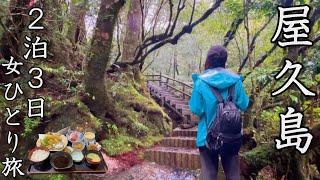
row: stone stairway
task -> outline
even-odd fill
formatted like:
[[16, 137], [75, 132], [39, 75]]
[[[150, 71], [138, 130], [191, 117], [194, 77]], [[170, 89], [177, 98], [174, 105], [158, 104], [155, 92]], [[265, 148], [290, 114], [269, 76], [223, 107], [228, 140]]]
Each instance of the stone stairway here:
[[[197, 127], [194, 127], [190, 129], [185, 129], [177, 128], [173, 130], [170, 137], [166, 137], [156, 146], [150, 149], [145, 152], [145, 159], [149, 161], [155, 162], [162, 165], [187, 169], [200, 169], [200, 161], [199, 152], [197, 148], [195, 143], [197, 131]], [[197, 118], [190, 112], [187, 100], [175, 94], [175, 92], [171, 91], [165, 86], [161, 86], [155, 83], [149, 82], [148, 84], [151, 94], [157, 98], [161, 100], [162, 103], [166, 103], [184, 118], [184, 122], [188, 122], [197, 121]]]

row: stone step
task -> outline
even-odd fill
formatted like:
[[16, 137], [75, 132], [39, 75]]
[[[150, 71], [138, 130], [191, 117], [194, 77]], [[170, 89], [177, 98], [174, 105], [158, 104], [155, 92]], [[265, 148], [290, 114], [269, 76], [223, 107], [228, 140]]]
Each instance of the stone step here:
[[145, 160], [151, 161], [161, 165], [166, 165], [166, 166], [182, 168], [187, 169], [200, 169], [201, 167], [200, 162], [200, 158], [198, 149], [183, 148], [163, 147], [159, 146], [161, 147], [155, 147], [146, 151], [144, 155]]
[[196, 127], [189, 129], [182, 129], [179, 127], [177, 128], [175, 128], [172, 133], [172, 136], [178, 137], [176, 136], [183, 137], [196, 137], [197, 133], [197, 127]]
[[187, 137], [179, 136], [175, 136], [173, 137], [167, 137], [163, 139], [160, 143], [161, 146], [168, 147], [175, 147], [192, 148], [196, 148], [196, 138], [194, 137]]

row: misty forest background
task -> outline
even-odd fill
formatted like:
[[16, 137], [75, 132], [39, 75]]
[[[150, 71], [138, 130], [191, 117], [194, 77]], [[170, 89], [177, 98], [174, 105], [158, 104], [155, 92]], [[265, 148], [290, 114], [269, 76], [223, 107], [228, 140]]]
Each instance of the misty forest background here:
[[[320, 38], [320, 2], [316, 0], [189, 0], [73, 0], [0, 0], [0, 63], [8, 62], [11, 56], [24, 63], [21, 76], [5, 76], [6, 69], [0, 68], [1, 95], [5, 92], [4, 84], [11, 82], [19, 82], [25, 94], [11, 102], [5, 101], [4, 96], [0, 96], [0, 112], [2, 116], [0, 129], [1, 145], [0, 154], [8, 155], [10, 147], [6, 139], [8, 130], [20, 134], [19, 149], [16, 153], [16, 157], [26, 158], [26, 152], [33, 147], [38, 133], [57, 131], [68, 126], [81, 130], [91, 129], [97, 132], [99, 141], [110, 157], [141, 148], [148, 148], [171, 132], [174, 120], [150, 97], [146, 83], [146, 74], [165, 74], [180, 80], [191, 83], [191, 73], [202, 73], [207, 52], [211, 45], [218, 44], [225, 46], [229, 51], [228, 68], [245, 76], [244, 84], [252, 103], [245, 115], [245, 131], [254, 135], [257, 147], [243, 150], [241, 154], [242, 173], [254, 174], [267, 167], [276, 174], [274, 178], [303, 179], [319, 176], [320, 164], [320, 97], [307, 98], [295, 87], [276, 97], [271, 97], [270, 93], [285, 82], [285, 78], [275, 82], [274, 77], [280, 70], [286, 57], [305, 66], [298, 78], [314, 92], [320, 93], [320, 46], [318, 42]], [[301, 5], [308, 4], [311, 8], [309, 15], [311, 32], [309, 37], [315, 44], [311, 47], [291, 47], [283, 49], [270, 42], [277, 25], [277, 6]], [[307, 153], [302, 156], [296, 151], [290, 148], [277, 152], [274, 147], [274, 138], [279, 136], [279, 113], [285, 112], [289, 104], [304, 113], [304, 122], [314, 135], [314, 140]], [[49, 58], [25, 61], [21, 58], [26, 50], [23, 45], [26, 35], [33, 36], [38, 35], [49, 43]], [[40, 96], [46, 99], [44, 119], [27, 117], [27, 98]], [[26, 26], [35, 18], [26, 16], [32, 6], [42, 7], [45, 14], [41, 22], [47, 29], [38, 31], [29, 31]], [[40, 67], [45, 71], [43, 77], [45, 84], [40, 90], [33, 90], [28, 87], [28, 69], [35, 66]], [[22, 111], [14, 120], [24, 124], [18, 128], [6, 128], [6, 107], [16, 108]]]

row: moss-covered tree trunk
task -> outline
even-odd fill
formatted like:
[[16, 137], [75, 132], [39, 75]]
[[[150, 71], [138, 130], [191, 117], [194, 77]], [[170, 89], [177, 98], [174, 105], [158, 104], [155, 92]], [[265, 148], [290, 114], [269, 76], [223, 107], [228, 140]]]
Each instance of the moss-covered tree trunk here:
[[71, 26], [68, 30], [68, 37], [72, 43], [80, 43], [84, 41], [85, 41], [86, 36], [85, 19], [86, 12], [88, 1], [89, 0], [85, 0], [80, 3], [76, 4], [71, 3], [70, 7], [71, 21], [72, 25]]
[[116, 20], [120, 9], [124, 3], [123, 1], [117, 1], [103, 0], [100, 6], [100, 10], [98, 16], [96, 28], [92, 40], [91, 47], [87, 56], [87, 63], [85, 85], [86, 92], [89, 94], [89, 100], [88, 105], [90, 109], [93, 113], [99, 117], [103, 117], [105, 113], [106, 109], [106, 99], [107, 101], [105, 86], [105, 71], [108, 63], [112, 45], [112, 39]]
[[134, 60], [134, 57], [135, 51], [139, 44], [141, 40], [142, 22], [142, 16], [140, 0], [131, 0], [130, 2], [130, 6], [127, 18], [126, 34], [124, 39], [123, 46], [123, 50], [122, 61], [125, 62], [130, 62]]

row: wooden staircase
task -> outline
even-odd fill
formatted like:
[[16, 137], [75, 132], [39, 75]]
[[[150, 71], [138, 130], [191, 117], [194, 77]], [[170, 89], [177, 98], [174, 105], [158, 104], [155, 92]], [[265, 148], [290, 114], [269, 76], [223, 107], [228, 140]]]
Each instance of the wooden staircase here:
[[[177, 128], [173, 130], [170, 137], [166, 137], [156, 146], [146, 151], [144, 156], [146, 160], [158, 163], [157, 164], [187, 169], [200, 169], [200, 159], [199, 152], [196, 146], [196, 141], [197, 127], [194, 127], [190, 129], [185, 129]], [[192, 114], [189, 109], [188, 102], [189, 96], [190, 98], [190, 93], [186, 92], [186, 87], [190, 88], [190, 86], [180, 82], [181, 89], [177, 89], [172, 85], [168, 84], [169, 80], [167, 78], [163, 83], [161, 75], [160, 76], [159, 83], [154, 83], [154, 81], [148, 81], [148, 85], [151, 95], [160, 100], [160, 104], [165, 105], [178, 114], [182, 118], [184, 123], [192, 123], [193, 121], [197, 121], [197, 117]]]
[[171, 167], [175, 167], [187, 169], [201, 169], [200, 163], [200, 159], [199, 152], [195, 145], [195, 137], [197, 132], [196, 128], [186, 130], [178, 128], [172, 131], [172, 137], [167, 137], [162, 140], [159, 145], [153, 148], [146, 151], [145, 154], [145, 159], [156, 163], [162, 165], [166, 165]]

